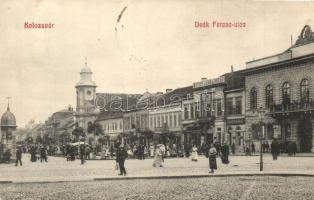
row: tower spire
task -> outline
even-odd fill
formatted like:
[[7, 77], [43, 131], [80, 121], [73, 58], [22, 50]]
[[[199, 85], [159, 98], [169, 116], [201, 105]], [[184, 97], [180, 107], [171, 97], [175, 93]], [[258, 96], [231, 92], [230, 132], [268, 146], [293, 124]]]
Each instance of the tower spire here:
[[87, 57], [85, 57], [85, 66], [87, 69]]
[[11, 97], [7, 97], [8, 100], [7, 111], [10, 111], [10, 109], [9, 105]]

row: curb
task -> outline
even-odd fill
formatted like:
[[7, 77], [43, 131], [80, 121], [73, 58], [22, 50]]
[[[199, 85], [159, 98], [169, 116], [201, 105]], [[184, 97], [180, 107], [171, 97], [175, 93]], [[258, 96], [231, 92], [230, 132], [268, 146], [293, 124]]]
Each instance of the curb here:
[[202, 175], [193, 175], [173, 176], [159, 176], [139, 177], [124, 177], [118, 178], [120, 177], [96, 178], [92, 179], [95, 181], [102, 181], [121, 180], [138, 180], [143, 179], [141, 180], [162, 179], [176, 179], [195, 178], [207, 178], [226, 177], [233, 177], [254, 176], [258, 177], [265, 176], [269, 176], [288, 177], [293, 177], [297, 176], [302, 177], [313, 177], [314, 179], [314, 174], [299, 174], [281, 173], [254, 173], [250, 174], [222, 174]]
[[0, 181], [0, 184], [5, 184], [14, 183], [12, 181]]
[[81, 182], [102, 181], [112, 181], [133, 180], [150, 180], [171, 179], [176, 179], [197, 178], [205, 178], [236, 177], [263, 177], [267, 176], [280, 177], [309, 177], [314, 178], [314, 174], [291, 173], [254, 173], [246, 174], [248, 173], [244, 173], [242, 174], [225, 174], [195, 175], [170, 176], [151, 176], [143, 177], [139, 176], [131, 177], [112, 177], [96, 178], [81, 180], [71, 180], [49, 181], [30, 181], [22, 182], [16, 181], [18, 182], [12, 181], [0, 181], [0, 184], [39, 184], [56, 183], [60, 183]]

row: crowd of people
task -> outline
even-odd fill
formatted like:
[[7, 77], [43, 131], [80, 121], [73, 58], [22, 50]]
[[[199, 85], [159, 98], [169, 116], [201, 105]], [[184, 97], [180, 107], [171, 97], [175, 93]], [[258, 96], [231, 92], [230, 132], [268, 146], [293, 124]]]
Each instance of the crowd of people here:
[[[124, 144], [119, 141], [110, 147], [105, 146], [104, 151], [112, 160], [114, 158], [116, 162], [116, 168], [120, 170], [120, 175], [126, 175], [125, 161], [128, 157], [135, 158], [142, 160], [146, 157], [154, 158], [152, 164], [153, 167], [163, 167], [165, 160], [164, 158], [174, 156], [179, 156], [177, 149], [175, 144], [171, 145], [157, 144], [150, 144], [148, 147], [143, 144], [133, 145]], [[192, 162], [197, 162], [200, 153], [205, 155], [209, 160], [209, 173], [213, 173], [217, 168], [217, 164], [216, 159], [220, 157], [222, 164], [229, 164], [229, 153], [235, 154], [235, 148], [233, 143], [230, 147], [225, 143], [221, 144], [217, 143], [213, 143], [209, 145], [205, 144], [199, 147], [195, 144], [191, 146], [185, 145], [184, 150], [185, 154], [183, 156], [191, 159]], [[40, 162], [48, 162], [48, 155], [52, 153], [51, 148], [43, 145], [32, 145], [25, 147], [18, 147], [16, 153], [16, 161], [15, 166], [22, 165], [22, 152], [29, 152], [31, 156], [30, 162], [35, 162], [40, 160]], [[67, 161], [73, 161], [77, 158], [81, 159], [81, 164], [84, 164], [90, 158], [90, 154], [95, 151], [86, 143], [83, 144], [75, 145], [68, 144], [60, 148]], [[295, 155], [297, 148], [295, 143], [291, 142], [286, 145], [284, 149], [282, 143], [281, 143], [275, 139], [270, 144], [267, 142], [262, 142], [261, 151], [267, 153], [272, 153], [273, 160], [277, 160], [279, 155], [283, 152], [288, 153], [289, 156]], [[255, 144], [251, 143], [251, 153], [255, 153]], [[6, 156], [11, 157], [11, 153], [9, 151]]]

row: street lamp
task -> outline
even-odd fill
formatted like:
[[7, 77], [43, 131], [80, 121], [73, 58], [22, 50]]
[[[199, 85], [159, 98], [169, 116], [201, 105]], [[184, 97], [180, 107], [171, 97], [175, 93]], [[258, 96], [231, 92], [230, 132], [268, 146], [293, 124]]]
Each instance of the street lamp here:
[[264, 128], [263, 118], [265, 114], [265, 109], [264, 111], [261, 107], [258, 111], [260, 122], [259, 121], [260, 125], [259, 134], [258, 134], [260, 141], [260, 171], [263, 171], [263, 155], [262, 146], [262, 142], [264, 138], [265, 132]]

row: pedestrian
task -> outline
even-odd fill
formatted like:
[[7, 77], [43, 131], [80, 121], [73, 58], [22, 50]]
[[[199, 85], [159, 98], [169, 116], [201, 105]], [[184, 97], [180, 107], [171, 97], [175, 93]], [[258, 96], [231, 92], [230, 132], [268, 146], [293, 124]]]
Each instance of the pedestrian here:
[[197, 153], [198, 150], [195, 144], [194, 146], [193, 144], [191, 156], [191, 160], [197, 162], [198, 160], [198, 151]]
[[41, 163], [44, 159], [45, 162], [49, 162], [47, 160], [47, 151], [46, 147], [42, 146], [40, 149], [40, 157]]
[[16, 162], [15, 166], [18, 166], [18, 161], [20, 164], [21, 167], [22, 165], [22, 152], [21, 148], [18, 148], [16, 152]]
[[116, 158], [116, 162], [119, 164], [120, 174], [117, 175], [122, 175], [126, 176], [126, 170], [124, 164], [125, 166], [125, 161], [128, 156], [126, 149], [122, 146], [120, 146], [121, 144], [117, 144], [120, 145], [117, 147]]
[[188, 144], [184, 145], [185, 154], [186, 158], [189, 158], [190, 156], [190, 149]]
[[31, 146], [30, 149], [31, 158], [31, 162], [36, 162], [37, 161], [36, 152], [37, 150], [35, 146]]
[[271, 152], [273, 159], [273, 160], [277, 160], [277, 158], [280, 152], [280, 145], [276, 139], [271, 143]]
[[252, 155], [253, 154], [255, 154], [255, 145], [252, 141], [251, 148]]
[[85, 152], [86, 150], [85, 159], [86, 161], [87, 159], [90, 160], [90, 154], [91, 150], [89, 146], [87, 144], [86, 148]]
[[221, 148], [221, 159], [223, 164], [229, 164], [229, 158], [228, 160], [229, 152], [229, 146], [225, 143], [224, 142]]
[[235, 154], [235, 144], [233, 142], [231, 149], [232, 147], [232, 154]]
[[80, 145], [80, 154], [81, 164], [82, 166], [85, 162], [85, 158], [84, 160], [86, 153], [85, 145], [83, 144], [84, 145]]
[[163, 167], [162, 162], [163, 164], [163, 152], [161, 148], [161, 146], [162, 145], [158, 144], [155, 151], [155, 155], [153, 163], [153, 167]]
[[269, 149], [270, 147], [268, 142], [267, 140], [265, 146], [266, 144], [266, 152], [269, 153]]
[[211, 146], [209, 150], [209, 167], [211, 171], [208, 173], [214, 173], [214, 170], [217, 169], [217, 165], [216, 161], [217, 151], [213, 144], [211, 144]]

